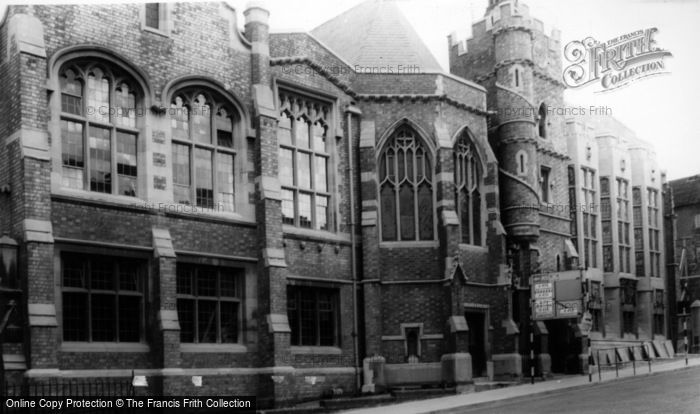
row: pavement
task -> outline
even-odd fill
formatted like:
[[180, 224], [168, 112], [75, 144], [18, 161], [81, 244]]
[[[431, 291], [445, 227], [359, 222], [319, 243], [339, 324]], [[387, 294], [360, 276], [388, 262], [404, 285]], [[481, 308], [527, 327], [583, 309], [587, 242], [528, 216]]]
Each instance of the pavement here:
[[624, 368], [620, 368], [617, 374], [614, 369], [601, 371], [601, 377], [599, 378], [597, 369], [594, 370], [591, 383], [588, 375], [567, 376], [544, 381], [540, 380], [532, 384], [528, 383], [520, 385], [480, 392], [408, 402], [385, 406], [344, 411], [345, 414], [381, 414], [398, 413], [403, 414], [442, 413], [457, 412], [461, 409], [473, 409], [481, 407], [485, 408], [496, 405], [508, 400], [539, 395], [552, 394], [581, 387], [589, 387], [596, 384], [616, 381], [626, 378], [647, 376], [665, 372], [682, 370], [700, 366], [700, 355], [689, 355], [687, 366], [684, 356], [666, 360], [653, 360], [651, 366], [651, 373], [647, 363], [641, 362], [634, 368], [630, 363]]

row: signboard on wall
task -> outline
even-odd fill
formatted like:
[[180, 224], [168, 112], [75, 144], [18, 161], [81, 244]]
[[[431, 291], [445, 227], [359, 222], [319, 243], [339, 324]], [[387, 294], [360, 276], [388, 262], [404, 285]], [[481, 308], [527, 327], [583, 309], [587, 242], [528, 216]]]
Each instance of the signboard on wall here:
[[577, 318], [582, 312], [582, 291], [580, 275], [579, 271], [569, 271], [546, 274], [539, 274], [531, 276], [531, 290], [532, 314], [534, 320], [545, 320], [554, 319]]

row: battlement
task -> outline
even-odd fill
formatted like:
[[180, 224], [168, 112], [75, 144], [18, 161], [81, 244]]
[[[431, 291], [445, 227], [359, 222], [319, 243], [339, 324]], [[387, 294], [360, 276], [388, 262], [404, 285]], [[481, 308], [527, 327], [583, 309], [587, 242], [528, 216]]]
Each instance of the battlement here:
[[518, 27], [530, 30], [547, 41], [551, 50], [558, 50], [560, 45], [561, 37], [561, 30], [554, 28], [547, 34], [542, 20], [530, 16], [530, 11], [527, 5], [516, 0], [512, 1], [505, 1], [495, 5], [490, 6], [483, 18], [472, 23], [472, 27], [471, 36], [465, 39], [457, 39], [455, 31], [448, 36], [449, 42], [450, 52], [460, 56], [467, 53], [471, 50], [471, 44], [478, 41], [486, 35], [491, 36], [495, 33], [508, 27]]

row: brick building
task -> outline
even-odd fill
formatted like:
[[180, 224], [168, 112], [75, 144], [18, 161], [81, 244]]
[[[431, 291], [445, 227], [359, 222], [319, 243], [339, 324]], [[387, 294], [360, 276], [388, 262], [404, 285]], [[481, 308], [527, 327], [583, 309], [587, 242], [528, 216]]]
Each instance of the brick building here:
[[667, 204], [673, 203], [672, 207], [674, 214], [669, 224], [674, 235], [668, 240], [674, 253], [673, 262], [675, 272], [673, 284], [669, 273], [669, 287], [674, 290], [675, 299], [670, 303], [675, 306], [671, 313], [671, 333], [681, 349], [684, 342], [683, 321], [687, 321], [689, 350], [696, 353], [700, 352], [700, 202], [700, 175], [668, 181], [669, 193]]
[[[584, 313], [591, 313], [593, 347], [665, 339], [665, 277], [660, 204], [661, 178], [651, 149], [615, 120], [567, 119], [549, 108], [564, 107], [558, 32], [547, 35], [522, 3], [493, 0], [465, 46], [450, 37], [450, 74], [443, 71], [393, 2], [369, 0], [308, 33], [270, 33], [267, 10], [254, 4], [245, 10], [242, 24], [231, 6], [218, 3], [10, 6], [0, 29], [0, 82], [6, 97], [0, 103], [0, 228], [3, 253], [17, 243], [17, 260], [2, 268], [2, 309], [12, 310], [2, 344], [4, 378], [8, 381], [147, 376], [151, 394], [257, 394], [261, 405], [284, 404], [340, 390], [350, 393], [408, 383], [469, 385], [474, 377], [520, 378], [530, 362], [529, 333], [534, 329], [539, 372], [579, 371], [587, 363], [579, 322]], [[530, 279], [551, 274], [560, 289], [550, 317], [530, 324]], [[194, 386], [191, 376], [202, 376], [202, 387]]]

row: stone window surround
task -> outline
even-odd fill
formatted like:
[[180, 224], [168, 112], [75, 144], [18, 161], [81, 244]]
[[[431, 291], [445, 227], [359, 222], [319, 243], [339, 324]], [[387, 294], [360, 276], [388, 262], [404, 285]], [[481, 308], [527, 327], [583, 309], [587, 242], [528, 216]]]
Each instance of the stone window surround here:
[[[488, 220], [488, 212], [486, 208], [486, 196], [484, 182], [486, 173], [485, 164], [482, 155], [477, 146], [477, 143], [468, 127], [463, 127], [456, 136], [455, 143], [453, 147], [453, 152], [457, 158], [456, 148], [460, 140], [465, 134], [468, 137], [474, 152], [474, 159], [473, 161], [476, 165], [476, 171], [477, 181], [474, 191], [478, 191], [480, 195], [480, 224], [479, 222], [480, 244], [471, 243], [467, 243], [461, 236], [459, 246], [468, 246], [478, 248], [482, 247], [487, 250], [486, 245], [486, 224]], [[459, 200], [459, 195], [455, 193], [455, 211], [459, 220], [461, 220], [458, 204]], [[469, 218], [473, 225], [473, 217], [470, 211]], [[457, 170], [457, 164], [453, 166], [455, 174]], [[461, 227], [462, 225], [460, 221], [460, 234], [462, 234]], [[455, 158], [455, 163], [460, 159]], [[461, 192], [461, 187], [456, 190]]]
[[273, 94], [276, 108], [280, 110], [281, 106], [279, 97], [281, 89], [290, 94], [329, 104], [331, 109], [327, 119], [326, 144], [326, 152], [329, 156], [327, 168], [327, 192], [331, 194], [328, 206], [329, 213], [328, 230], [319, 230], [311, 228], [304, 228], [289, 224], [283, 224], [284, 233], [296, 233], [305, 235], [310, 237], [329, 238], [335, 239], [339, 234], [341, 221], [338, 186], [341, 182], [337, 169], [339, 162], [338, 148], [344, 136], [340, 128], [339, 97], [323, 90], [298, 83], [290, 80], [273, 77]]
[[[54, 248], [54, 254], [53, 267], [56, 316], [59, 328], [58, 333], [61, 343], [60, 350], [66, 352], [149, 352], [150, 347], [147, 341], [146, 332], [147, 314], [142, 314], [143, 323], [140, 342], [105, 342], [63, 341], [63, 318], [62, 283], [63, 263], [61, 257], [62, 253], [92, 255], [96, 254], [124, 258], [143, 260], [147, 263], [152, 256], [152, 252], [144, 250], [118, 249], [57, 243]], [[148, 300], [149, 294], [147, 282], [151, 277], [151, 266], [146, 265], [144, 269], [144, 284], [142, 295], [144, 302]], [[147, 309], [146, 302], [143, 308]]]
[[[415, 248], [428, 247], [439, 247], [438, 232], [438, 222], [436, 213], [437, 209], [437, 197], [436, 186], [438, 185], [439, 177], [435, 172], [436, 149], [433, 146], [431, 140], [427, 139], [430, 135], [415, 122], [407, 118], [403, 118], [389, 126], [378, 141], [375, 147], [375, 167], [372, 174], [376, 183], [377, 217], [377, 231], [380, 243], [380, 247], [395, 248], [413, 247]], [[431, 164], [432, 183], [433, 229], [433, 239], [429, 240], [419, 240], [418, 236], [415, 240], [406, 240], [384, 241], [381, 232], [381, 197], [380, 195], [381, 187], [378, 181], [379, 177], [378, 171], [381, 164], [380, 160], [386, 149], [387, 145], [398, 130], [406, 126], [412, 128], [416, 134], [416, 138], [422, 142]], [[415, 228], [416, 235], [418, 235], [419, 229]], [[399, 229], [397, 227], [397, 238], [400, 237], [398, 233]]]
[[174, 3], [168, 3], [163, 2], [157, 3], [159, 6], [159, 26], [157, 29], [146, 25], [146, 3], [140, 4], [139, 14], [141, 30], [156, 34], [165, 37], [170, 37], [172, 25], [172, 10], [174, 6]]
[[[108, 194], [62, 187], [61, 180], [61, 139], [52, 139], [50, 146], [52, 167], [51, 180], [51, 190], [52, 194], [73, 198], [86, 199], [102, 203], [143, 208], [161, 202], [169, 206], [179, 206], [172, 202], [172, 182], [167, 183], [170, 189], [170, 200], [154, 199], [150, 193], [144, 194], [146, 185], [153, 185], [145, 179], [150, 170], [147, 157], [142, 155], [146, 152], [146, 141], [150, 140], [154, 125], [162, 123], [160, 118], [170, 118], [166, 115], [158, 116], [152, 113], [153, 104], [162, 105], [154, 99], [154, 92], [147, 75], [140, 68], [118, 53], [108, 48], [98, 45], [85, 44], [76, 46], [69, 46], [54, 53], [48, 61], [49, 75], [46, 88], [49, 93], [48, 106], [51, 115], [48, 126], [50, 136], [61, 137], [60, 121], [61, 107], [60, 69], [71, 61], [92, 59], [102, 61], [107, 67], [117, 67], [133, 79], [141, 91], [142, 97], [138, 105], [144, 109], [145, 114], [137, 117], [138, 138], [137, 143], [138, 192], [136, 197]], [[167, 83], [162, 92], [163, 102], [167, 102], [170, 94], [177, 90], [194, 85], [212, 88], [222, 93], [237, 111], [240, 118], [240, 133], [245, 145], [249, 144], [250, 138], [255, 136], [254, 131], [250, 126], [250, 114], [235, 96], [229, 93], [219, 81], [203, 76], [192, 76], [188, 75], [176, 78]], [[252, 211], [233, 212], [209, 211], [188, 212], [188, 216], [194, 215], [244, 223], [255, 223], [255, 217]], [[245, 183], [238, 183], [240, 175], [236, 169], [235, 195], [237, 200], [247, 200], [247, 194], [244, 195]], [[243, 154], [235, 161], [243, 161], [247, 152], [244, 147], [239, 153]], [[169, 142], [170, 130], [166, 128], [166, 142]], [[237, 162], [237, 166], [244, 167], [242, 162]], [[167, 166], [172, 170], [171, 162]]]

